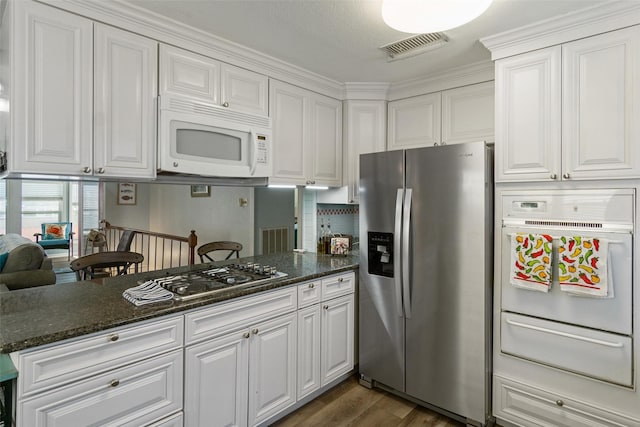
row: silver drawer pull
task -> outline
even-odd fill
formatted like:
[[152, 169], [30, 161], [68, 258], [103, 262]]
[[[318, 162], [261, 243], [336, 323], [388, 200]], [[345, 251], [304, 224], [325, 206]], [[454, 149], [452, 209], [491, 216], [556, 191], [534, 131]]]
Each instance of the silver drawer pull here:
[[312, 283], [310, 285], [309, 283], [309, 288], [312, 289], [316, 286], [314, 285], [316, 284]]
[[561, 400], [556, 400], [556, 405], [561, 407], [564, 406], [564, 402]]
[[573, 334], [554, 330], [542, 327], [531, 325], [526, 324], [514, 321], [507, 319], [506, 322], [510, 325], [538, 331], [542, 332], [561, 336], [569, 338], [583, 341], [604, 346], [615, 348], [622, 348], [624, 343], [614, 342], [610, 342], [596, 339]]
[[114, 379], [110, 381], [109, 386], [113, 387], [117, 387], [119, 384], [119, 380], [115, 379]]
[[338, 279], [338, 282], [342, 283], [344, 281], [344, 277], [343, 279], [342, 277]]
[[256, 327], [256, 329], [253, 329], [252, 332], [255, 336], [256, 335], [260, 332], [259, 331]]
[[250, 333], [249, 332], [245, 332], [243, 335], [244, 338], [247, 339], [250, 337]]
[[108, 336], [108, 340], [112, 342], [118, 341], [119, 337], [119, 335], [117, 334], [112, 334]]
[[323, 307], [326, 311], [327, 309], [328, 311], [329, 307], [328, 305], [324, 305]]

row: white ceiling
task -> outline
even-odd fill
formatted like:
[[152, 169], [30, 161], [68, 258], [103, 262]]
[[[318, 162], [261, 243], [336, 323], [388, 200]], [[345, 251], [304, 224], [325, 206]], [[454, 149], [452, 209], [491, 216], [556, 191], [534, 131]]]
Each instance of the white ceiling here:
[[484, 14], [469, 24], [444, 32], [451, 41], [445, 46], [412, 58], [389, 62], [378, 47], [412, 36], [386, 27], [380, 15], [381, 0], [122, 0], [181, 22], [340, 82], [397, 82], [423, 77], [449, 69], [490, 59], [490, 54], [478, 40], [484, 37], [520, 27], [531, 23], [607, 2], [609, 0], [496, 0]]

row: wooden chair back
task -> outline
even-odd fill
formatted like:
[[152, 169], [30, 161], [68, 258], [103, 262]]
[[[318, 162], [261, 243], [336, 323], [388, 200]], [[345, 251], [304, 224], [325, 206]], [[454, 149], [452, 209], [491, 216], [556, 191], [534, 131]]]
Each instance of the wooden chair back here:
[[237, 259], [240, 257], [239, 253], [243, 248], [242, 244], [237, 242], [227, 241], [215, 241], [204, 244], [197, 249], [197, 253], [200, 257], [201, 263], [206, 263], [205, 258], [210, 262], [214, 262], [215, 260], [209, 256], [209, 253], [216, 251], [229, 251], [228, 255], [226, 256], [225, 260], [229, 259], [235, 254]]
[[75, 272], [77, 280], [89, 280], [98, 277], [109, 277], [113, 271], [118, 275], [127, 274], [129, 268], [133, 265], [136, 274], [139, 270], [139, 266], [144, 259], [143, 255], [135, 252], [119, 251], [107, 251], [86, 255], [78, 258], [70, 262], [70, 269]]

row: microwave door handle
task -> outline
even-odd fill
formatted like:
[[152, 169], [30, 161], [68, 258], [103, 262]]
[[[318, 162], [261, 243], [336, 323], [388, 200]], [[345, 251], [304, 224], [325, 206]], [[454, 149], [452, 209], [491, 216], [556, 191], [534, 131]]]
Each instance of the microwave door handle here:
[[251, 151], [251, 156], [250, 175], [254, 175], [257, 165], [257, 134], [250, 130], [249, 134]]

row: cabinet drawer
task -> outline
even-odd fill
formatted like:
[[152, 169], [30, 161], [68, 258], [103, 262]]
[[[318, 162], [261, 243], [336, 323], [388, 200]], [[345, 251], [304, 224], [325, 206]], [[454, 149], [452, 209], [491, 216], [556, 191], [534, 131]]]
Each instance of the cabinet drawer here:
[[311, 281], [313, 282], [308, 282], [298, 285], [298, 307], [300, 308], [320, 302], [321, 298], [322, 282], [318, 281]]
[[348, 273], [346, 274], [338, 275], [329, 277], [322, 280], [322, 301], [355, 292], [355, 273]]
[[183, 427], [184, 423], [184, 416], [182, 411], [178, 413], [154, 423], [148, 425], [147, 427]]
[[56, 389], [19, 402], [17, 408], [18, 427], [73, 426], [87, 425], [116, 426], [141, 426], [157, 421], [182, 409], [182, 381], [183, 353], [180, 349], [170, 353], [96, 376], [74, 384]]
[[520, 426], [530, 427], [579, 427], [583, 426], [600, 427], [640, 426], [640, 420], [628, 418], [585, 403], [576, 401], [562, 395], [530, 386], [508, 379], [494, 375], [494, 415], [499, 418], [513, 423]]
[[183, 316], [150, 322], [140, 326], [112, 329], [84, 338], [77, 339], [34, 351], [27, 351], [18, 355], [19, 378], [18, 383], [18, 397], [27, 396], [39, 391], [55, 387], [144, 359], [173, 349], [180, 348], [183, 344]]
[[246, 326], [246, 322], [257, 322], [296, 310], [297, 306], [297, 287], [289, 287], [284, 289], [235, 300], [185, 315], [185, 344], [189, 345], [202, 340], [219, 336], [229, 331]]
[[506, 353], [592, 377], [627, 386], [632, 386], [632, 341], [630, 337], [588, 329], [511, 313], [502, 313], [501, 330], [501, 351]]

